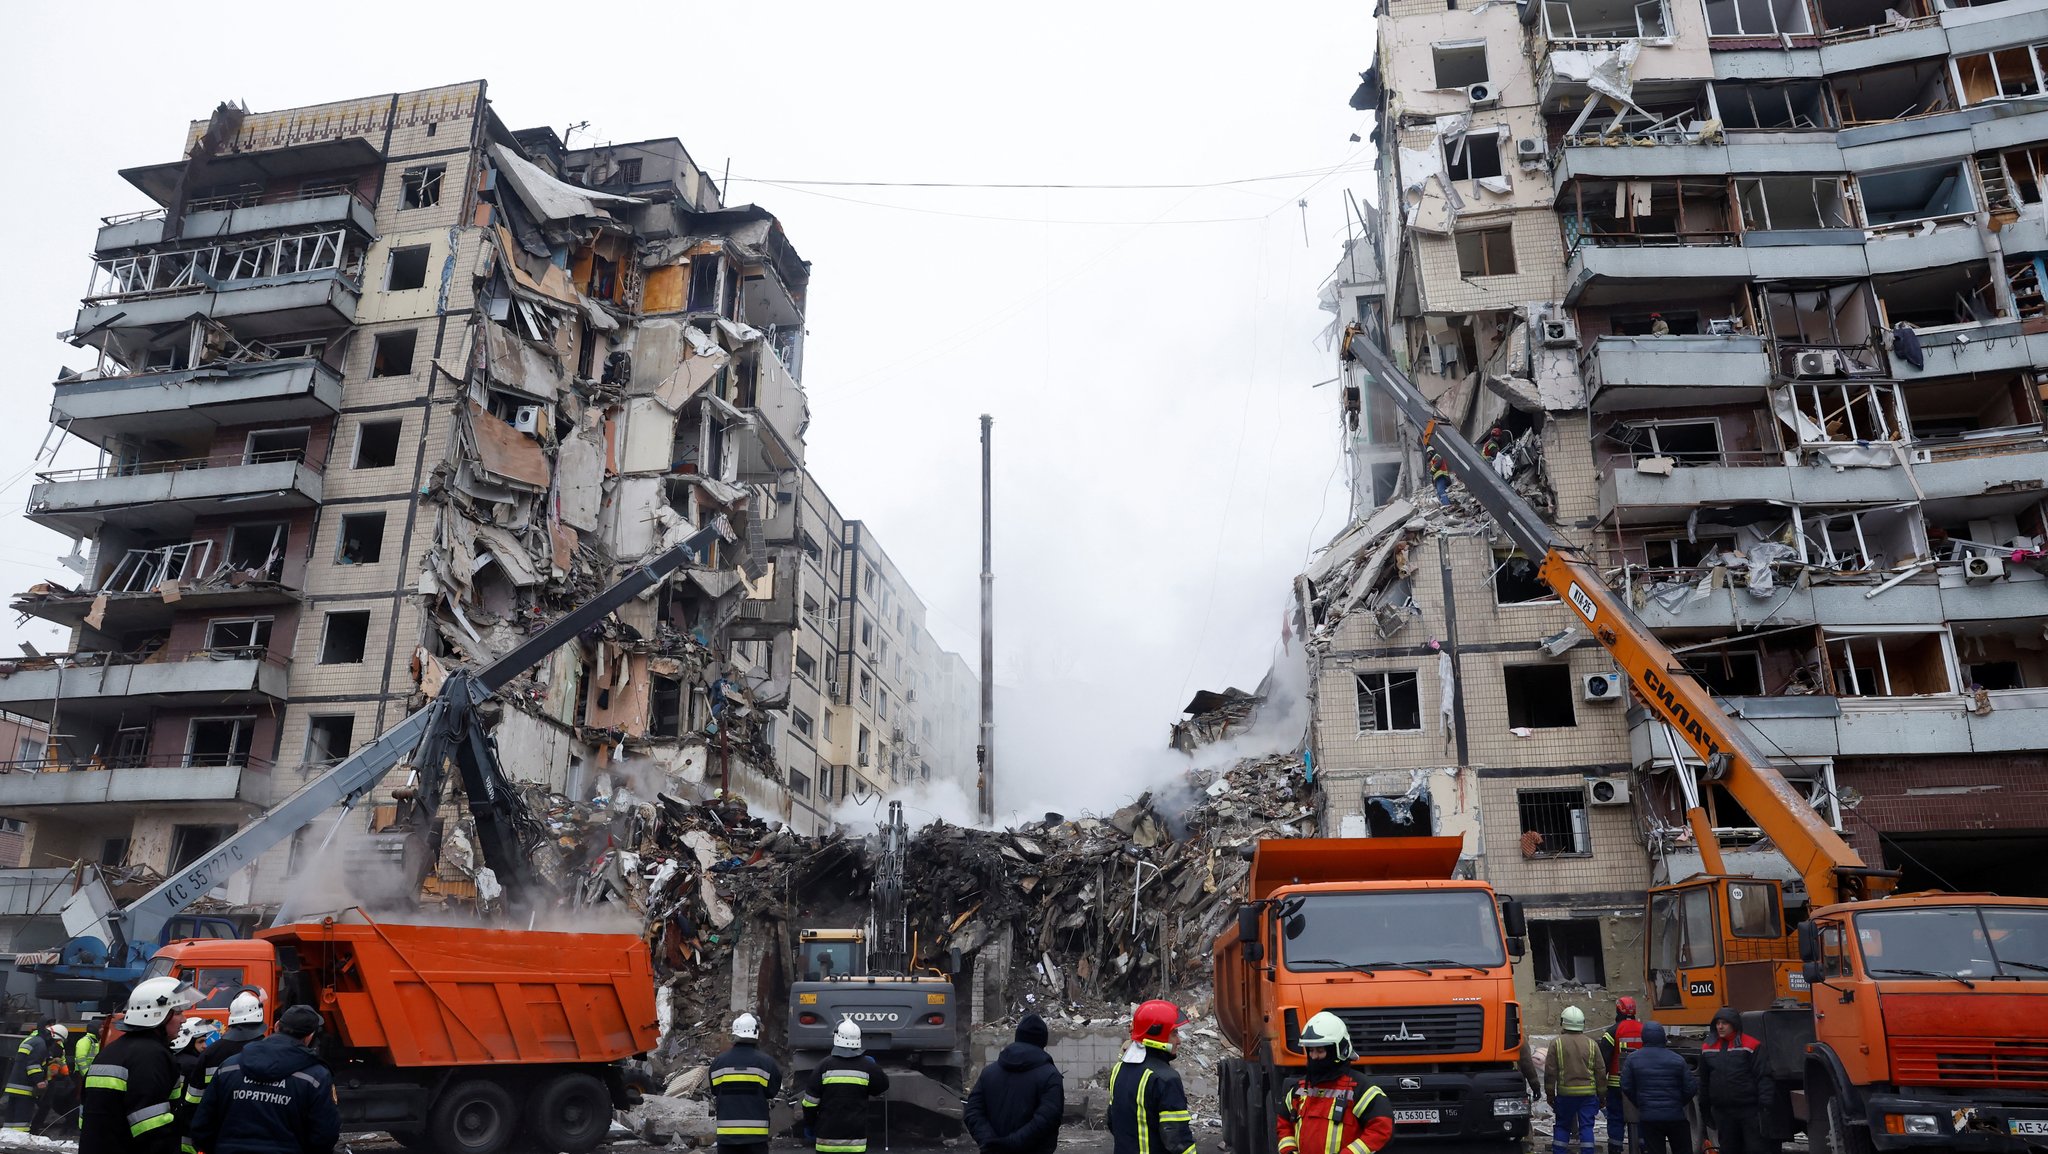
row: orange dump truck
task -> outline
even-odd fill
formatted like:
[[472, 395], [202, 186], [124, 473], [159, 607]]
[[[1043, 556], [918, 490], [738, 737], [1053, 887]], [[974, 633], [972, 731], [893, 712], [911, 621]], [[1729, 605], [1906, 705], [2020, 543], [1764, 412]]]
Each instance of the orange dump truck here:
[[651, 958], [645, 943], [633, 936], [329, 921], [277, 927], [245, 940], [211, 939], [172, 942], [155, 953], [147, 974], [179, 976], [209, 996], [194, 1014], [223, 1020], [233, 996], [247, 987], [263, 990], [268, 1016], [301, 1002], [319, 1008], [328, 1022], [319, 1046], [333, 1071], [345, 1132], [387, 1131], [409, 1147], [451, 1154], [493, 1154], [517, 1142], [544, 1150], [583, 1154], [605, 1139], [615, 1108], [630, 1104], [622, 1062], [652, 1050], [659, 1036]]
[[1463, 842], [1457, 837], [1264, 840], [1254, 846], [1247, 904], [1214, 946], [1215, 1001], [1219, 1022], [1237, 1054], [1221, 1063], [1219, 1086], [1225, 1136], [1235, 1154], [1267, 1154], [1276, 1149], [1275, 1112], [1288, 1081], [1302, 1075], [1307, 1060], [1298, 1043], [1302, 1025], [1318, 1012], [1333, 1011], [1345, 1024], [1359, 1056], [1358, 1067], [1392, 1099], [1397, 1135], [1517, 1141], [1528, 1132], [1529, 1102], [1519, 1068], [1523, 1034], [1510, 961], [1522, 955], [1522, 910], [1481, 882], [1453, 878]]

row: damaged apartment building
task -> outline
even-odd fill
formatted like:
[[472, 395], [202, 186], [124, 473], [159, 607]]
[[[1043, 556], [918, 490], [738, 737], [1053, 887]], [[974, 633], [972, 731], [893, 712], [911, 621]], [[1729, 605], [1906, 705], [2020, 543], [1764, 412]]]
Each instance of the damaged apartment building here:
[[[804, 331], [809, 268], [771, 212], [729, 203], [676, 139], [571, 149], [550, 129], [508, 131], [475, 82], [259, 114], [228, 104], [190, 126], [175, 159], [121, 172], [155, 207], [107, 218], [96, 239], [86, 296], [62, 338], [98, 359], [55, 380], [51, 445], [75, 438], [99, 451], [96, 465], [39, 474], [25, 515], [73, 540], [73, 580], [24, 591], [14, 608], [71, 629], [72, 650], [0, 662], [0, 708], [49, 725], [48, 747], [0, 771], [0, 814], [27, 822], [26, 876], [5, 891], [25, 908], [80, 864], [145, 881], [191, 862], [243, 822], [420, 706], [452, 667], [486, 663], [634, 567], [723, 516], [733, 534], [502, 692], [495, 734], [508, 774], [582, 802], [618, 793], [729, 794], [802, 833], [828, 827], [839, 799], [975, 772], [957, 739], [969, 721], [939, 712], [976, 696], [946, 685], [966, 670], [925, 633], [921, 603], [861, 521], [844, 518], [805, 467]], [[233, 903], [271, 903], [303, 864], [308, 832], [229, 884]]]
[[[1377, 116], [1378, 208], [1324, 289], [1324, 305], [1385, 343], [1428, 395], [1562, 533], [1580, 545], [1868, 863], [1904, 870], [1903, 885], [2048, 894], [2048, 599], [2042, 410], [2048, 336], [2048, 3], [1843, 0], [1380, 0], [1376, 53], [1352, 104]], [[1441, 503], [1417, 437], [1351, 368], [1340, 413], [1354, 485], [1354, 523], [1297, 582], [1314, 661], [1315, 749], [1333, 830], [1462, 833], [1470, 867], [1533, 911], [1526, 994], [1541, 1016], [1595, 988], [1645, 995], [1644, 889], [1698, 872], [1668, 747], [1607, 657], [1456, 483]], [[1711, 784], [1703, 798], [1738, 871], [1790, 876], [1748, 815]]]

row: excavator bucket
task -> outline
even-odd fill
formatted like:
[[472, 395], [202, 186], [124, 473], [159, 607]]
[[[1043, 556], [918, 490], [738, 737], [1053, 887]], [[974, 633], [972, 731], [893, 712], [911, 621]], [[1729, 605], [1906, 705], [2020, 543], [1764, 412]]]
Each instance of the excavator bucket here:
[[1250, 875], [1251, 900], [1263, 900], [1280, 886], [1324, 882], [1450, 879], [1462, 852], [1462, 838], [1454, 837], [1271, 839], [1258, 843]]

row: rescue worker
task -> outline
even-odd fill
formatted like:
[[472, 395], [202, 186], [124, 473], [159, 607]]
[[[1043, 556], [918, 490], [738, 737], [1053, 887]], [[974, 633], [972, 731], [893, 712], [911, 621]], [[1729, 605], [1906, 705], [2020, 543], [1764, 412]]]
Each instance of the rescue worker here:
[[1598, 1116], [1604, 1077], [1598, 1044], [1584, 1033], [1585, 1019], [1582, 1009], [1568, 1005], [1560, 1016], [1561, 1033], [1552, 1046], [1544, 1067], [1545, 1090], [1555, 1115], [1553, 1134], [1553, 1154], [1563, 1154], [1575, 1148], [1582, 1154], [1595, 1154], [1595, 1123]]
[[1386, 1146], [1394, 1132], [1393, 1112], [1388, 1097], [1379, 1086], [1365, 1081], [1347, 1069], [1356, 1056], [1347, 1028], [1335, 1014], [1325, 1010], [1311, 1017], [1299, 1036], [1307, 1060], [1305, 1077], [1288, 1087], [1282, 1098], [1277, 1124], [1279, 1154], [1296, 1154], [1304, 1149], [1312, 1154], [1375, 1154]]
[[966, 1101], [963, 1121], [983, 1154], [1051, 1154], [1057, 1147], [1065, 1100], [1063, 1078], [1046, 1049], [1051, 1037], [1047, 1025], [1037, 1014], [1026, 1014], [1015, 1029], [1013, 1042], [1002, 1050], [997, 1060], [984, 1066]]
[[1173, 1002], [1153, 999], [1140, 1005], [1134, 1014], [1130, 1033], [1131, 1042], [1111, 1072], [1106, 1121], [1113, 1138], [1114, 1154], [1192, 1154], [1195, 1148], [1190, 1112], [1181, 1079], [1171, 1064], [1175, 1054], [1177, 1029], [1188, 1020]]
[[220, 1067], [264, 1034], [264, 1008], [260, 991], [245, 990], [234, 998], [230, 1005], [226, 1030], [206, 1049], [201, 1082], [202, 1089], [213, 1081]]
[[1621, 1077], [1626, 1059], [1642, 1045], [1643, 1027], [1637, 1016], [1637, 1006], [1634, 997], [1622, 996], [1616, 1002], [1616, 1021], [1599, 1039], [1606, 1074], [1605, 1111], [1608, 1154], [1640, 1154], [1642, 1142], [1633, 1115], [1633, 1111], [1622, 1090]]
[[250, 1044], [217, 1070], [214, 1081], [206, 1088], [191, 1126], [191, 1146], [205, 1154], [332, 1154], [340, 1137], [340, 1120], [331, 1073], [311, 1046], [324, 1025], [323, 1017], [309, 1005], [294, 1005], [280, 1014], [275, 1033]]
[[1712, 1018], [1713, 1039], [1703, 1046], [1699, 1063], [1699, 1079], [1702, 1108], [1713, 1126], [1720, 1154], [1764, 1154], [1766, 1148], [1762, 1128], [1763, 1114], [1773, 1100], [1775, 1086], [1761, 1054], [1761, 1042], [1742, 1031], [1739, 1014], [1731, 1007], [1722, 1007]]
[[867, 1144], [868, 1101], [887, 1092], [890, 1079], [873, 1058], [864, 1055], [861, 1028], [850, 1019], [842, 1019], [834, 1033], [831, 1055], [814, 1070], [802, 1102], [807, 1133], [817, 1154], [865, 1154]]
[[180, 1133], [186, 1132], [203, 1095], [206, 1043], [210, 1035], [217, 1027], [209, 1019], [187, 1017], [170, 1043], [178, 1069], [181, 1089], [178, 1113]]
[[101, 1032], [108, 1028], [110, 1019], [102, 1018], [96, 1025], [90, 1024], [81, 1032], [81, 1036], [72, 1044], [71, 1062], [73, 1089], [74, 1093], [71, 1105], [75, 1116], [72, 1125], [82, 1131], [83, 1121], [81, 1106], [85, 1078], [103, 1046]]
[[1445, 460], [1440, 454], [1432, 454], [1428, 462], [1429, 472], [1439, 505], [1446, 505], [1450, 504], [1449, 487], [1453, 476]]
[[7, 1108], [4, 1129], [27, 1132], [42, 1106], [41, 1098], [48, 1088], [48, 1066], [53, 1056], [62, 1057], [62, 1042], [53, 1042], [54, 1019], [45, 1018], [19, 1042], [5, 1089]]
[[1660, 313], [1651, 313], [1650, 336], [1661, 336], [1670, 335], [1670, 326]]
[[79, 1154], [178, 1154], [180, 1141], [175, 1111], [182, 1093], [170, 1039], [182, 1024], [184, 1010], [200, 1000], [190, 986], [165, 975], [140, 981], [131, 992], [115, 1039], [105, 1046], [87, 1072], [82, 1098]]
[[716, 1141], [720, 1150], [745, 1151], [766, 1151], [770, 1138], [770, 1104], [781, 1091], [781, 1074], [775, 1061], [757, 1047], [760, 1026], [756, 1015], [743, 1012], [731, 1025], [733, 1045], [711, 1063], [710, 1078], [717, 1122]]
[[55, 1123], [71, 1123], [78, 1104], [78, 1094], [82, 1071], [71, 1064], [68, 1026], [54, 1024], [49, 1028], [54, 1049], [46, 1067], [47, 1089], [39, 1096], [35, 1114], [31, 1124], [31, 1131], [40, 1134]]
[[1642, 1024], [1642, 1046], [1624, 1062], [1621, 1087], [1624, 1095], [1638, 1112], [1638, 1137], [1649, 1154], [1692, 1154], [1691, 1128], [1686, 1116], [1686, 1108], [1698, 1094], [1698, 1078], [1683, 1058], [1668, 1048], [1665, 1027], [1652, 1020]]

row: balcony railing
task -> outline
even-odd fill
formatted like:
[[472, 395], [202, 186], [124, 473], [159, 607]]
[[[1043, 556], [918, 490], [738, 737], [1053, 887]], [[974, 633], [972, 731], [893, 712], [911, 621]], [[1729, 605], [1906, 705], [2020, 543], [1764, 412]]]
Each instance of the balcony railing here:
[[1571, 240], [1568, 253], [1574, 255], [1586, 247], [1621, 248], [1666, 247], [1734, 247], [1741, 245], [1741, 236], [1735, 232], [1711, 231], [1705, 232], [1649, 233], [1582, 233]]
[[[323, 270], [342, 270], [346, 264], [360, 265], [361, 247], [351, 245], [347, 229], [327, 229], [318, 231], [97, 260], [84, 302], [94, 304], [203, 291], [232, 282], [257, 280]], [[359, 266], [348, 269], [352, 278], [360, 274]]]
[[95, 466], [37, 473], [37, 480], [46, 483], [101, 480], [105, 479], [288, 462], [306, 464], [316, 470], [324, 468], [324, 460], [309, 460], [305, 449], [278, 449], [237, 455], [230, 457], [214, 456], [138, 462], [108, 462]]
[[52, 758], [0, 761], [0, 774], [21, 773], [101, 772], [113, 770], [147, 768], [217, 768], [230, 766], [268, 773], [275, 767], [269, 760], [239, 753], [223, 753], [215, 754], [189, 753], [185, 754], [129, 754], [95, 755], [84, 758]]
[[1885, 377], [1889, 375], [1889, 362], [1885, 352], [1876, 342], [1855, 345], [1773, 340], [1776, 371], [1779, 375], [1792, 380], [1837, 377]]
[[143, 665], [166, 665], [184, 662], [255, 660], [286, 669], [292, 664], [288, 656], [270, 651], [266, 645], [244, 646], [203, 646], [172, 649], [160, 646], [123, 651], [81, 651], [64, 654], [46, 655], [42, 660], [68, 668], [104, 668]]

